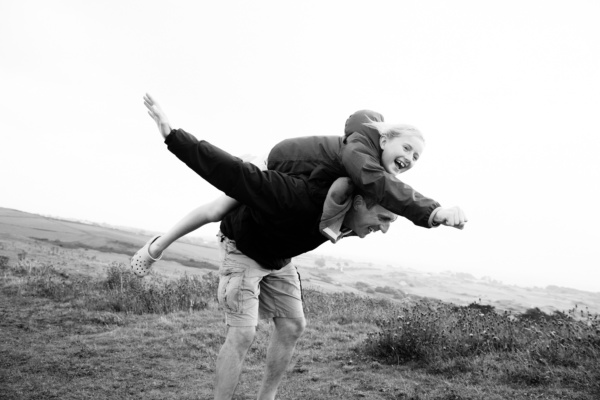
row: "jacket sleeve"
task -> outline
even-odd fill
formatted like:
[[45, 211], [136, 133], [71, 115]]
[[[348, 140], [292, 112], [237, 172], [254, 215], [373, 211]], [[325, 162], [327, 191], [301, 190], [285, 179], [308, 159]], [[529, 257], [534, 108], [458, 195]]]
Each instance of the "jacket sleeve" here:
[[246, 162], [205, 141], [199, 141], [192, 135], [180, 129], [173, 129], [165, 141], [169, 150], [190, 168], [212, 185], [229, 196], [250, 207], [269, 215], [303, 209], [306, 199], [306, 184], [302, 179], [291, 177], [276, 171], [263, 171], [253, 164]]
[[342, 150], [342, 162], [346, 171], [359, 190], [374, 197], [379, 204], [390, 211], [408, 219], [416, 225], [428, 228], [432, 226], [431, 219], [433, 211], [440, 207], [439, 203], [422, 195], [398, 179], [393, 175], [386, 172], [380, 162], [379, 150], [359, 139], [360, 140], [349, 140]]

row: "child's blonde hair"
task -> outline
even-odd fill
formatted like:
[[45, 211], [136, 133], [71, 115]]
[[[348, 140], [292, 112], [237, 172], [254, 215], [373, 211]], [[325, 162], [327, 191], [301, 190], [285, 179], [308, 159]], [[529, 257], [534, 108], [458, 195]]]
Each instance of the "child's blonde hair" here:
[[405, 124], [394, 124], [383, 122], [372, 121], [362, 124], [366, 126], [372, 128], [378, 131], [380, 135], [389, 139], [402, 136], [416, 136], [425, 142], [424, 138], [422, 134], [418, 129], [413, 126]]

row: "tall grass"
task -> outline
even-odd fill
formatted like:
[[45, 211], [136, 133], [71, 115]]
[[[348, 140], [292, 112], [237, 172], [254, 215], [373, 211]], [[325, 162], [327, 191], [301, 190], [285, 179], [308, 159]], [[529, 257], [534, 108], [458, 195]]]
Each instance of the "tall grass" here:
[[600, 359], [600, 321], [597, 315], [586, 315], [584, 320], [577, 320], [568, 314], [558, 314], [552, 317], [535, 320], [524, 317], [516, 317], [507, 313], [483, 312], [475, 308], [454, 306], [442, 303], [435, 305], [422, 303], [418, 306], [396, 310], [376, 322], [380, 330], [371, 334], [367, 343], [367, 348], [371, 354], [396, 362], [409, 361], [429, 361], [459, 357], [466, 357], [492, 353], [511, 353], [526, 351], [555, 365], [574, 366], [591, 359]]
[[307, 317], [342, 324], [357, 322], [373, 323], [377, 320], [382, 318], [391, 309], [396, 307], [393, 301], [383, 298], [378, 298], [366, 297], [350, 293], [341, 292], [333, 293], [323, 293], [317, 289], [303, 289], [303, 301], [305, 313]]
[[185, 276], [173, 281], [168, 281], [156, 278], [150, 281], [139, 278], [120, 265], [110, 265], [107, 270], [107, 278], [103, 283], [103, 287], [106, 294], [106, 299], [102, 307], [119, 312], [129, 312], [137, 314], [148, 313], [166, 314], [175, 311], [192, 311], [206, 308], [215, 295], [218, 282], [216, 276], [210, 273], [201, 278], [194, 276]]
[[381, 362], [391, 364], [409, 364], [435, 374], [468, 377], [474, 382], [491, 381], [529, 386], [568, 387], [600, 398], [600, 317], [583, 310], [575, 309], [548, 315], [537, 309], [531, 309], [519, 316], [497, 311], [491, 306], [478, 304], [462, 307], [433, 300], [422, 300], [404, 304], [384, 299], [368, 298], [346, 293], [327, 294], [314, 290], [304, 290], [304, 301], [307, 318], [341, 324], [355, 322], [373, 323], [376, 328], [368, 334], [357, 350], [364, 355]]
[[[68, 275], [50, 264], [42, 264], [29, 260], [19, 260], [15, 266], [10, 268], [13, 275], [18, 278], [13, 284], [19, 294], [32, 294], [51, 298], [57, 301], [76, 301], [84, 304], [88, 310], [121, 312], [137, 314], [152, 313], [165, 314], [177, 311], [192, 311], [206, 308], [214, 299], [219, 278], [212, 272], [200, 277], [187, 275], [175, 280], [166, 280], [155, 275], [150, 279], [140, 279], [122, 264], [112, 263], [106, 267], [106, 277], [102, 279], [94, 279], [86, 276]], [[8, 260], [3, 261], [3, 269], [8, 268]]]
[[[384, 362], [398, 364], [409, 363], [426, 368], [431, 372], [452, 375], [460, 374], [493, 375], [500, 381], [536, 386], [543, 385], [582, 386], [600, 396], [600, 321], [598, 316], [572, 310], [568, 313], [558, 313], [543, 316], [536, 312], [515, 316], [506, 313], [486, 312], [470, 307], [458, 307], [447, 304], [421, 303], [413, 307], [390, 311], [386, 317], [377, 320], [378, 331], [369, 333], [362, 347], [364, 353]], [[535, 319], [530, 318], [531, 314], [538, 315]]]
[[[346, 293], [327, 294], [313, 289], [305, 289], [303, 293], [305, 311], [308, 319], [319, 321], [321, 326], [330, 326], [333, 333], [337, 328], [333, 324], [365, 323], [366, 329], [372, 329], [355, 350], [367, 357], [388, 364], [409, 364], [435, 374], [470, 376], [474, 379], [528, 386], [570, 387], [600, 398], [600, 318], [584, 310], [574, 309], [567, 312], [547, 315], [536, 309], [517, 315], [496, 312], [491, 306], [472, 305], [466, 308], [435, 301], [414, 301], [410, 304]], [[92, 310], [134, 314], [153, 313], [163, 314], [179, 311], [192, 311], [204, 309], [214, 303], [219, 277], [212, 273], [199, 277], [186, 276], [169, 281], [156, 276], [139, 280], [123, 264], [107, 264], [105, 276], [99, 279], [66, 274], [54, 266], [25, 259], [10, 267], [7, 257], [0, 257], [3, 290], [12, 290], [22, 295], [45, 296], [61, 302], [69, 302]]]

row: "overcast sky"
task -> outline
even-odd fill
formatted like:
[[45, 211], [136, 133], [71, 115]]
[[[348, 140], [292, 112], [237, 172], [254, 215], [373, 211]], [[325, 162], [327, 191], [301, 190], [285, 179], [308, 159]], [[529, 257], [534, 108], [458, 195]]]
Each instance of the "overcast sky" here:
[[[420, 192], [448, 206], [460, 205], [471, 219], [464, 231], [447, 228], [422, 229], [405, 220], [395, 223], [387, 235], [375, 234], [363, 240], [355, 238], [321, 246], [319, 252], [435, 271], [454, 270], [525, 285], [544, 286], [550, 284], [600, 291], [599, 209], [600, 199], [600, 3], [596, 1], [204, 1], [41, 1], [3, 0], [0, 4], [0, 113], [3, 128], [0, 150], [0, 206], [36, 213], [163, 231], [195, 207], [219, 194], [167, 151], [141, 100], [147, 91], [160, 102], [173, 124], [238, 155], [266, 153], [280, 139], [308, 135], [342, 135], [345, 118], [355, 110], [369, 108], [383, 113], [387, 121], [414, 124], [426, 135], [427, 149], [416, 167], [401, 178]], [[202, 236], [214, 234], [219, 227], [213, 224], [199, 231]]]

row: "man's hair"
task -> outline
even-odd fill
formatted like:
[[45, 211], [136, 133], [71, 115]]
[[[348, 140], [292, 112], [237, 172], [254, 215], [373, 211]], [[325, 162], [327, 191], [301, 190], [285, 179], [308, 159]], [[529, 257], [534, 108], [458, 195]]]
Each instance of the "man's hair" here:
[[360, 195], [363, 199], [367, 208], [367, 209], [371, 209], [373, 207], [378, 204], [376, 197], [367, 193], [361, 191], [357, 191], [353, 194], [356, 196], [356, 195]]
[[405, 124], [394, 124], [383, 122], [375, 121], [371, 121], [363, 124], [366, 126], [372, 128], [378, 131], [380, 135], [389, 139], [402, 136], [415, 136], [419, 138], [424, 142], [426, 142], [422, 134], [418, 129], [413, 126]]

